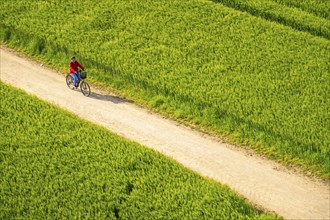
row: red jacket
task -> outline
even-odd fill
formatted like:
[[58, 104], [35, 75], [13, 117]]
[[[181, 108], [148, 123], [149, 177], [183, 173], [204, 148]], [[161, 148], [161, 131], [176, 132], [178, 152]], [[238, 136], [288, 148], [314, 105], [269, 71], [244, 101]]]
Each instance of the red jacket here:
[[78, 67], [81, 67], [79, 68], [84, 69], [84, 67], [77, 61], [74, 62], [74, 63], [71, 61], [70, 60], [69, 67], [70, 73], [74, 73], [78, 71]]

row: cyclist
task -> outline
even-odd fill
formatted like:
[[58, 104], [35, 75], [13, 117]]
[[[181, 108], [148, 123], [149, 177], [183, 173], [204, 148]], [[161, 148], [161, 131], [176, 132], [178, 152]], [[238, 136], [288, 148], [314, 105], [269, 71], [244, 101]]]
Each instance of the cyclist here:
[[74, 81], [74, 86], [77, 87], [78, 87], [78, 83], [80, 78], [80, 75], [78, 71], [78, 67], [79, 67], [83, 70], [85, 69], [84, 66], [83, 66], [77, 61], [75, 56], [72, 56], [69, 64], [70, 75], [73, 77]]

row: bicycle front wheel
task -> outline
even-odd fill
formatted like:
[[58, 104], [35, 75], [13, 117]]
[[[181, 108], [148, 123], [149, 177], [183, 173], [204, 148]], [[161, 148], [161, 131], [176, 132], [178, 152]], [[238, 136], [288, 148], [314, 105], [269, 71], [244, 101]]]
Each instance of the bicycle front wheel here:
[[82, 81], [80, 85], [81, 92], [82, 92], [84, 96], [88, 97], [89, 96], [91, 92], [90, 87], [88, 83], [84, 81]]

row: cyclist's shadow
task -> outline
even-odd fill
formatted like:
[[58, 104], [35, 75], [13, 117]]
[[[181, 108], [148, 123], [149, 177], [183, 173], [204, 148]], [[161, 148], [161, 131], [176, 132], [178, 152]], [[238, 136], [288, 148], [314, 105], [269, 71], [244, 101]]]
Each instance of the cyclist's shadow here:
[[91, 98], [104, 101], [108, 101], [112, 102], [116, 104], [125, 103], [132, 103], [134, 102], [117, 96], [107, 95], [100, 94], [92, 92], [91, 93], [89, 97], [90, 98]]

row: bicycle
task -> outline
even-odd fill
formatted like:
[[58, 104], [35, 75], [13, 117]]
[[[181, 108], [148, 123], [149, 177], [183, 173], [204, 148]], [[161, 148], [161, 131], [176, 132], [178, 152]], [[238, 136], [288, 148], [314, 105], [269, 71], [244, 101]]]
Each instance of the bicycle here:
[[78, 78], [77, 87], [75, 87], [74, 82], [74, 80], [72, 76], [71, 76], [69, 72], [66, 76], [66, 83], [69, 88], [73, 90], [76, 88], [78, 88], [80, 85], [81, 92], [82, 92], [84, 96], [88, 97], [91, 93], [90, 87], [88, 83], [84, 80], [87, 78], [87, 72], [81, 70], [77, 71], [79, 72], [80, 77]]

